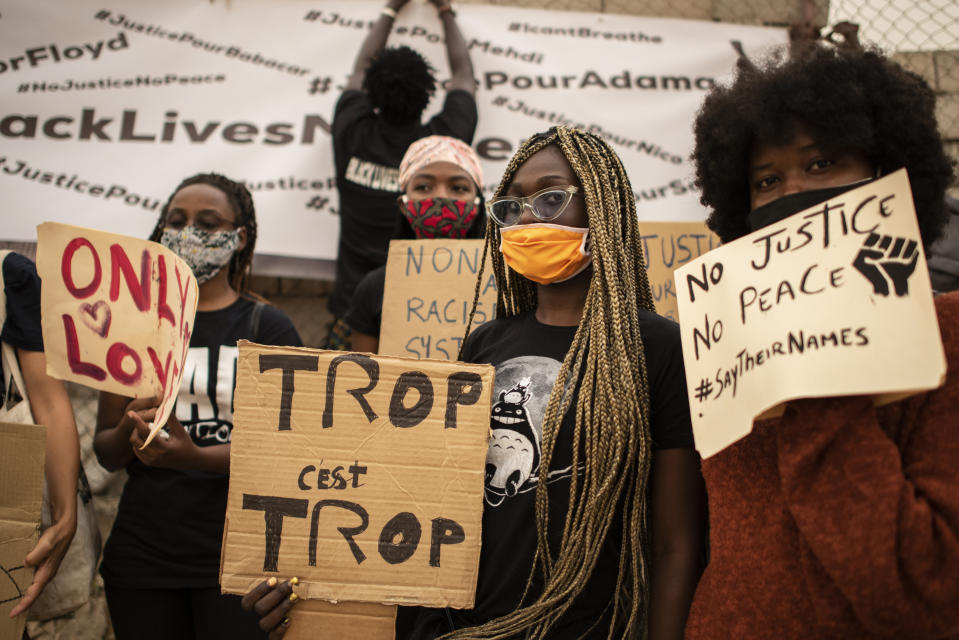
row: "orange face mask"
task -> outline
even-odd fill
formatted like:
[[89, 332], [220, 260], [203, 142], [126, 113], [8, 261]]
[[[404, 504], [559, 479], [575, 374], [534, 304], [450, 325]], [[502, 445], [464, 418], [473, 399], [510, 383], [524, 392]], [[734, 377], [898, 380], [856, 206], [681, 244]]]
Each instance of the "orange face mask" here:
[[544, 285], [566, 281], [584, 270], [592, 261], [591, 252], [587, 246], [588, 228], [571, 227], [547, 223], [533, 223], [500, 228], [501, 238], [500, 250], [508, 266], [528, 279]]

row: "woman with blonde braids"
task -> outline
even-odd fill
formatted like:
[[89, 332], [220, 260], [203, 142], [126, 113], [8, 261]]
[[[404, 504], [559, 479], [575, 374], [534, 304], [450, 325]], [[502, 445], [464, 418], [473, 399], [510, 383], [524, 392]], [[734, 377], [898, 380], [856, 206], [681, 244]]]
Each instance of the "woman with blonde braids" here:
[[[488, 207], [487, 243], [498, 286], [498, 318], [477, 329], [463, 344], [462, 360], [495, 364], [496, 375], [487, 466], [482, 548], [475, 605], [473, 610], [419, 609], [401, 638], [642, 638], [681, 638], [688, 608], [703, 564], [705, 506], [699, 458], [693, 446], [678, 326], [655, 314], [641, 251], [633, 191], [618, 157], [601, 139], [582, 131], [560, 128], [532, 137], [518, 150]], [[264, 582], [244, 597], [244, 605], [261, 615], [261, 627], [280, 638], [288, 628], [290, 581], [271, 586]]]

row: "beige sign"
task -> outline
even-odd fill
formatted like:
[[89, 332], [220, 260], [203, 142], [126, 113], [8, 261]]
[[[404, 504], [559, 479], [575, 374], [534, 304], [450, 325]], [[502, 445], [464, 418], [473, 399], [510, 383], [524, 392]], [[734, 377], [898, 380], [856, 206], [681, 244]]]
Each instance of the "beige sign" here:
[[704, 222], [652, 222], [640, 221], [639, 226], [645, 263], [656, 309], [659, 314], [674, 320], [679, 321], [676, 291], [673, 274], [675, 270], [706, 253], [719, 245], [719, 238], [707, 228]]
[[[474, 298], [478, 271], [483, 255], [484, 240], [425, 239], [421, 240], [393, 240], [390, 245], [387, 264], [379, 348], [379, 353], [407, 357], [453, 360], [457, 358]], [[473, 324], [474, 328], [495, 317], [496, 295], [495, 279], [488, 258]]]
[[468, 608], [473, 605], [480, 546], [484, 477], [493, 377], [492, 366], [282, 347], [265, 347], [240, 340], [231, 459], [231, 473], [220, 577], [224, 592], [244, 593], [267, 576], [298, 576], [300, 596], [316, 599]]
[[861, 394], [880, 395], [927, 390], [942, 384], [946, 365], [907, 175], [901, 170], [764, 228], [713, 251], [675, 272], [690, 407], [697, 446], [704, 458], [715, 453], [748, 433], [756, 417], [790, 399]]
[[147, 444], [170, 415], [179, 387], [195, 316], [198, 292], [196, 280], [189, 266], [171, 251], [156, 243], [120, 235], [57, 223], [44, 223], [38, 226], [37, 268], [43, 283], [41, 297], [42, 323], [48, 375], [129, 397], [162, 396], [161, 400]]
[[23, 613], [15, 618], [10, 618], [10, 612], [21, 600], [24, 593], [33, 580], [33, 569], [24, 566], [24, 559], [37, 543], [41, 516], [46, 434], [46, 427], [26, 424], [0, 423], [0, 515], [0, 640], [21, 640], [27, 614]]

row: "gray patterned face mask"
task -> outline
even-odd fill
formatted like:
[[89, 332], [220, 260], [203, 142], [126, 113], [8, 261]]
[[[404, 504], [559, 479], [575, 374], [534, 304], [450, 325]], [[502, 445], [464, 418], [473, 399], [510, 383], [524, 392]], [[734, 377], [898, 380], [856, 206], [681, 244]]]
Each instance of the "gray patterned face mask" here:
[[212, 278], [229, 262], [240, 242], [240, 230], [205, 231], [192, 226], [187, 226], [181, 229], [165, 228], [159, 242], [175, 253], [190, 266], [199, 284], [203, 284]]

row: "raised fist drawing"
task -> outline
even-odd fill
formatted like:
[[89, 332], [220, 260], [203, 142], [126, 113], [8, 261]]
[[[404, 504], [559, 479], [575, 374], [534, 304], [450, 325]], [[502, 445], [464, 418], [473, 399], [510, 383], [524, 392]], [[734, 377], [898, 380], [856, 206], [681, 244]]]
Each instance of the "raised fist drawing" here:
[[891, 280], [896, 295], [901, 297], [908, 294], [908, 280], [915, 270], [919, 255], [917, 242], [914, 240], [870, 233], [853, 262], [853, 266], [869, 280], [876, 294], [885, 296], [889, 294], [889, 280]]

